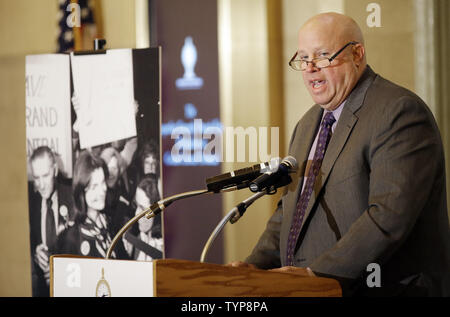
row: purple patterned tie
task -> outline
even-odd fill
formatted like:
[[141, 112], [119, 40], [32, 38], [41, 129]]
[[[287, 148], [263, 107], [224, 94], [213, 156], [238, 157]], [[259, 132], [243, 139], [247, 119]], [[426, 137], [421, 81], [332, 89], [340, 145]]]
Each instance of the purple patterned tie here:
[[312, 194], [316, 177], [318, 174], [323, 160], [326, 148], [331, 137], [331, 126], [336, 120], [334, 117], [332, 112], [327, 112], [322, 120], [320, 132], [312, 163], [309, 170], [305, 186], [298, 200], [296, 211], [294, 215], [288, 239], [286, 265], [290, 266], [294, 266], [294, 254], [297, 241], [299, 236], [300, 230], [308, 203]]

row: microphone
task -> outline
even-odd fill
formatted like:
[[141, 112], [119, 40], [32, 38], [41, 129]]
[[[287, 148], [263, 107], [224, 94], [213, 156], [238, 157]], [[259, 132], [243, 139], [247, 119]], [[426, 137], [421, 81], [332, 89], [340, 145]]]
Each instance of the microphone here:
[[281, 159], [277, 157], [278, 158], [273, 158], [268, 162], [253, 165], [253, 166], [218, 175], [207, 179], [206, 180], [207, 187], [208, 191], [217, 193], [221, 191], [230, 190], [235, 190], [244, 188], [248, 187], [249, 183], [262, 174], [277, 170]]
[[260, 176], [255, 179], [250, 183], [249, 187], [252, 192], [258, 192], [273, 186], [276, 188], [289, 184], [292, 180], [289, 174], [294, 172], [297, 170], [298, 166], [297, 162], [295, 158], [291, 156], [286, 156], [279, 165], [278, 169], [274, 171], [269, 171]]

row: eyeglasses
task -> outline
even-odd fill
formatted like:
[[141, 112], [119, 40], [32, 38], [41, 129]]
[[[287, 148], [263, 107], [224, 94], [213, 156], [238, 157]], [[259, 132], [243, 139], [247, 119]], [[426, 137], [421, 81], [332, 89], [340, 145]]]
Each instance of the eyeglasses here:
[[325, 68], [331, 65], [331, 63], [347, 46], [359, 44], [360, 43], [352, 41], [350, 42], [349, 42], [339, 50], [332, 56], [329, 58], [325, 57], [321, 57], [313, 59], [310, 61], [305, 60], [301, 59], [294, 60], [295, 58], [298, 54], [298, 52], [296, 52], [289, 62], [290, 67], [295, 70], [298, 71], [305, 71], [307, 68], [309, 63], [311, 63], [317, 68], [322, 69], [320, 68]]

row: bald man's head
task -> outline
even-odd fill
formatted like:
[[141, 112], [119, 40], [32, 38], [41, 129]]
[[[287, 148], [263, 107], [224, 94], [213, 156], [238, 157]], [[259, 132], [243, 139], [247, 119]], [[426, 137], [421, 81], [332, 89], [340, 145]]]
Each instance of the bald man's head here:
[[[314, 101], [325, 109], [334, 110], [345, 100], [355, 86], [358, 80], [364, 71], [366, 64], [363, 34], [359, 27], [353, 19], [344, 15], [336, 13], [322, 13], [311, 18], [299, 29], [298, 44], [298, 54], [297, 59], [309, 62], [306, 70], [302, 71], [304, 82]], [[315, 62], [322, 59], [326, 59], [330, 60], [333, 55], [343, 49], [336, 57], [331, 60], [331, 64], [328, 67], [322, 68], [317, 67]]]
[[360, 28], [356, 22], [352, 18], [338, 13], [332, 12], [315, 15], [311, 18], [301, 27], [300, 32], [303, 30], [311, 30], [311, 28], [324, 30], [322, 32], [327, 32], [330, 36], [339, 38], [343, 41], [347, 42], [354, 41], [364, 44], [364, 40], [362, 32]]

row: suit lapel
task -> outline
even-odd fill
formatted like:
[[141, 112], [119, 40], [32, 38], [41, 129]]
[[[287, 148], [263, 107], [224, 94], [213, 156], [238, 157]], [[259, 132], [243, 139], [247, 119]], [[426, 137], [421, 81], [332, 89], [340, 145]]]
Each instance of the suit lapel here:
[[[288, 234], [290, 229], [290, 225], [295, 211], [299, 193], [303, 184], [309, 153], [313, 142], [317, 133], [317, 128], [322, 117], [323, 110], [318, 106], [316, 106], [311, 109], [311, 113], [305, 116], [305, 120], [302, 120], [298, 127], [291, 145], [290, 154], [298, 161], [298, 169], [295, 175], [292, 175], [292, 181], [287, 188], [287, 193], [283, 198], [283, 217], [284, 219], [282, 225], [283, 227], [280, 234], [280, 249], [281, 255], [285, 255]], [[284, 263], [284, 256], [282, 256], [282, 260]]]
[[300, 233], [302, 229], [319, 195], [327, 180], [336, 160], [341, 152], [353, 128], [357, 121], [357, 117], [353, 115], [350, 111], [345, 111], [344, 107], [334, 133], [329, 143], [318, 175], [315, 180], [313, 193], [308, 203], [308, 206], [305, 212], [304, 220], [301, 226]]
[[[285, 266], [285, 257], [288, 237], [300, 190], [302, 186], [307, 162], [310, 149], [318, 130], [323, 111], [317, 104], [311, 110], [301, 121], [290, 148], [290, 155], [293, 155], [299, 163], [297, 174], [292, 177], [293, 181], [287, 188], [287, 192], [283, 197], [283, 220], [280, 235], [280, 248], [281, 264]], [[300, 230], [300, 235], [304, 225], [313, 207], [320, 192], [326, 183], [336, 161], [343, 149], [358, 119], [356, 112], [362, 105], [368, 88], [376, 77], [376, 75], [368, 65], [357, 85], [347, 99], [333, 135], [328, 146], [321, 168], [321, 171], [316, 180], [314, 192], [308, 204], [302, 226]]]
[[301, 225], [300, 234], [303, 229], [303, 227], [324, 186], [325, 185], [335, 163], [346, 143], [358, 119], [355, 113], [362, 105], [368, 88], [373, 81], [375, 76], [375, 74], [368, 65], [358, 84], [349, 96], [342, 112], [333, 134], [331, 138], [324, 157], [319, 174], [316, 178], [314, 186], [314, 190], [306, 209], [303, 223]]

